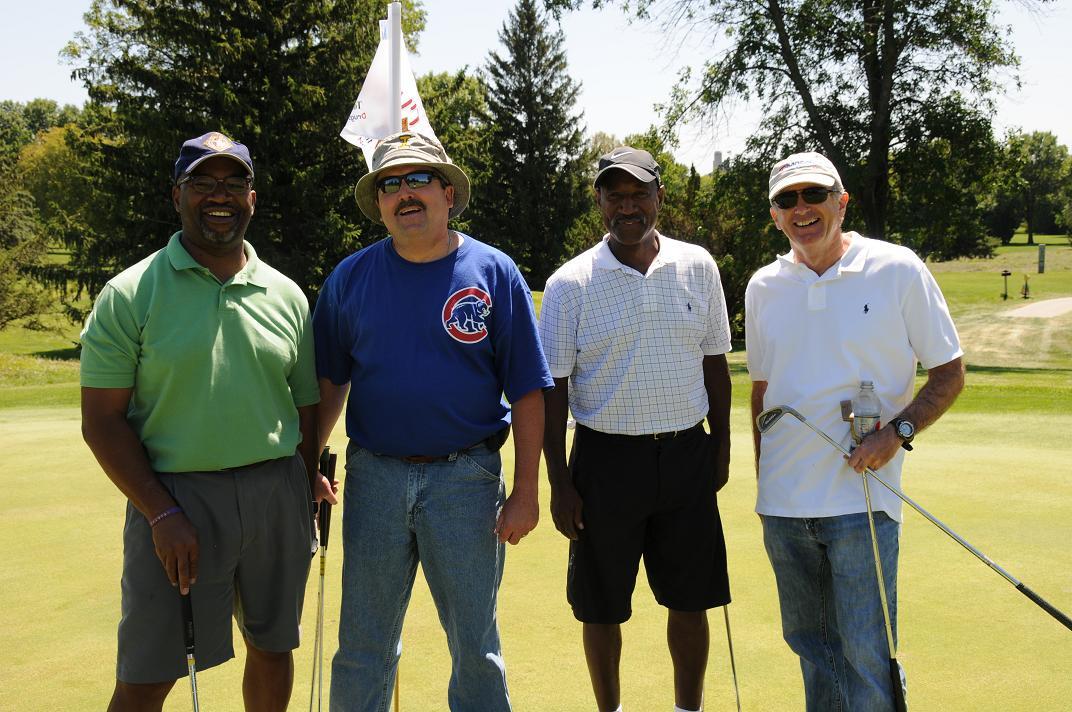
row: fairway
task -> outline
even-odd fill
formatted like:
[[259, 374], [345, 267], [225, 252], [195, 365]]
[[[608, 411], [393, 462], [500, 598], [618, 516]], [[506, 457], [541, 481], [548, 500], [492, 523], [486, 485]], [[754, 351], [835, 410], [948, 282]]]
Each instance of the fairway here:
[[[80, 437], [75, 363], [43, 361], [32, 354], [66, 349], [71, 338], [39, 341], [24, 349], [14, 334], [0, 337], [0, 434], [4, 482], [0, 513], [0, 541], [5, 563], [0, 574], [0, 605], [6, 616], [0, 710], [103, 710], [113, 685], [124, 499], [100, 470]], [[943, 522], [1063, 612], [1072, 613], [1072, 486], [1072, 313], [1050, 319], [1007, 319], [999, 315], [1025, 301], [1001, 302], [1000, 256], [980, 270], [957, 269], [958, 263], [934, 266], [962, 334], [970, 367], [965, 392], [949, 414], [920, 436], [905, 465], [904, 490]], [[911, 710], [1067, 711], [1072, 694], [1072, 634], [926, 520], [906, 507], [900, 566], [900, 660], [907, 670]], [[499, 610], [510, 689], [517, 711], [575, 711], [594, 709], [576, 621], [565, 602], [566, 541], [552, 527], [546, 481], [541, 483], [541, 526], [518, 547], [509, 547]], [[803, 710], [803, 694], [796, 660], [781, 639], [774, 583], [754, 509], [756, 491], [748, 419], [748, 380], [740, 351], [730, 356], [734, 387], [732, 479], [720, 495], [734, 599], [729, 611], [744, 711]], [[671, 667], [665, 644], [665, 613], [654, 602], [642, 575], [635, 594], [633, 619], [624, 626], [623, 703], [626, 712], [672, 710]], [[445, 691], [450, 672], [444, 637], [426, 587], [419, 577], [403, 633], [402, 710], [446, 710]], [[735, 710], [722, 610], [710, 612], [712, 639], [705, 710]], [[238, 660], [198, 674], [202, 710], [240, 710], [241, 646], [236, 634]], [[342, 551], [338, 509], [328, 560], [326, 603], [326, 687], [336, 641]], [[318, 577], [314, 566], [306, 600], [304, 645], [297, 651], [293, 710], [307, 709]], [[1072, 271], [1064, 269], [1029, 277], [1039, 298], [1072, 296]], [[175, 687], [165, 710], [190, 710], [189, 688], [184, 681]], [[1067, 260], [1072, 248], [1050, 245], [1049, 260]], [[344, 433], [336, 428], [330, 445], [343, 453]], [[799, 427], [789, 420], [777, 427]]]

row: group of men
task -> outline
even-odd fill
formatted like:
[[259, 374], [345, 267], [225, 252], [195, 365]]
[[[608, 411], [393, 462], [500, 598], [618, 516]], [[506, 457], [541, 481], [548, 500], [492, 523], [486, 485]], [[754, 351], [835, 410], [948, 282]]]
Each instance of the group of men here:
[[[339, 648], [332, 665], [331, 709], [386, 712], [401, 652], [400, 635], [417, 567], [421, 565], [445, 632], [453, 666], [447, 696], [450, 709], [483, 712], [511, 709], [495, 608], [507, 543], [516, 544], [538, 524], [538, 460], [546, 457], [554, 525], [569, 541], [567, 598], [581, 629], [597, 709], [622, 710], [619, 676], [622, 636], [641, 559], [656, 600], [667, 609], [667, 639], [674, 670], [674, 710], [701, 710], [709, 643], [707, 611], [731, 601], [717, 494], [729, 477], [730, 325], [717, 266], [707, 250], [660, 234], [656, 221], [665, 196], [660, 167], [648, 152], [622, 145], [601, 158], [592, 185], [607, 232], [598, 244], [564, 264], [547, 282], [538, 322], [529, 288], [509, 256], [448, 226], [470, 202], [470, 180], [435, 140], [407, 131], [382, 139], [354, 193], [361, 211], [389, 235], [341, 261], [322, 286], [314, 312], [294, 282], [260, 261], [244, 236], [256, 203], [253, 162], [246, 147], [215, 131], [185, 142], [174, 166], [172, 200], [183, 225], [162, 249], [113, 278], [101, 293], [81, 335], [83, 435], [106, 473], [127, 498], [117, 672], [110, 710], [158, 710], [185, 669], [179, 596], [191, 596], [201, 669], [233, 658], [230, 620], [236, 618], [247, 648], [243, 695], [247, 710], [284, 710], [289, 702], [306, 579], [316, 537], [311, 512], [317, 502], [337, 503], [338, 486], [317, 470], [317, 456], [344, 409], [347, 445]], [[849, 198], [831, 162], [811, 152], [776, 163], [770, 177], [771, 216], [792, 249], [752, 277], [746, 296], [746, 334], [753, 417], [770, 404], [790, 404], [830, 431], [842, 426], [839, 405], [863, 379], [875, 381], [885, 420], [899, 423], [868, 435], [847, 461], [789, 427], [754, 436], [763, 537], [776, 576], [785, 639], [800, 658], [808, 710], [888, 710], [893, 693], [860, 477], [864, 467], [880, 468], [897, 483], [905, 445], [952, 404], [963, 383], [961, 350], [942, 295], [922, 262], [906, 249], [840, 230]], [[893, 623], [900, 501], [877, 495], [876, 523]], [[513, 487], [507, 496], [500, 449], [513, 434]], [[917, 359], [928, 371], [927, 382], [912, 396]], [[567, 456], [567, 418], [578, 424]]]

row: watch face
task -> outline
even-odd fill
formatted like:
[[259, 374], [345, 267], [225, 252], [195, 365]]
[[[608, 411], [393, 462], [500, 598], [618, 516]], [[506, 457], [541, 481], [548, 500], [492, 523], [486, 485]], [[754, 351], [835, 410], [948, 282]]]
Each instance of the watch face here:
[[900, 421], [897, 425], [897, 432], [900, 437], [904, 439], [909, 439], [913, 437], [914, 433], [914, 427], [909, 421]]

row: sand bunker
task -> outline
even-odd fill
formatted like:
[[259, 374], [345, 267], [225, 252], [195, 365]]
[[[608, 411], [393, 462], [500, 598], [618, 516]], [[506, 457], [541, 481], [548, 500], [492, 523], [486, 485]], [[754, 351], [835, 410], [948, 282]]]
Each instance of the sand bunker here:
[[1046, 318], [1059, 316], [1072, 311], [1072, 297], [1045, 300], [1026, 305], [1003, 313], [1003, 316], [1013, 317]]

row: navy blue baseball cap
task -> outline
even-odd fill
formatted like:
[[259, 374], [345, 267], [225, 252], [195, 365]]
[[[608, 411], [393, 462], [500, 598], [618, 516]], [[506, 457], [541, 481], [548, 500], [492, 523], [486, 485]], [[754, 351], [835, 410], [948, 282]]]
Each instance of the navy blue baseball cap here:
[[246, 146], [218, 132], [210, 132], [200, 136], [186, 141], [183, 145], [174, 166], [173, 177], [176, 182], [187, 175], [197, 166], [207, 159], [219, 156], [229, 157], [240, 164], [252, 179], [254, 173], [252, 160]]

